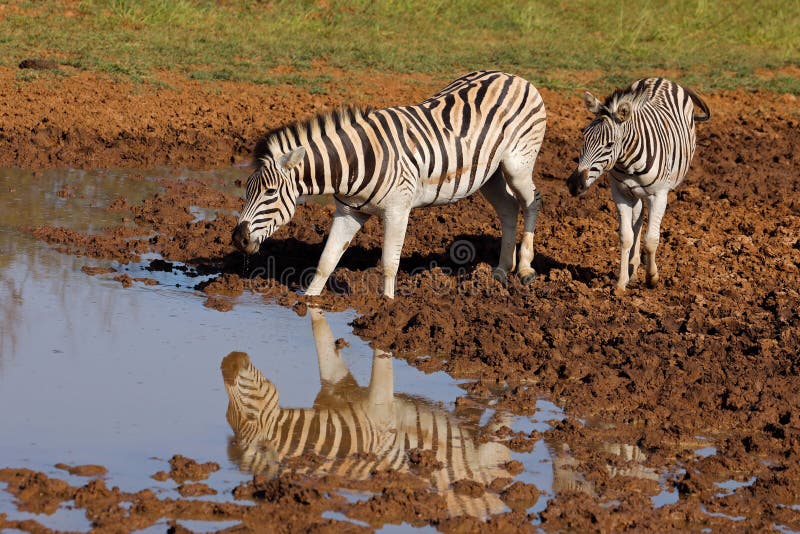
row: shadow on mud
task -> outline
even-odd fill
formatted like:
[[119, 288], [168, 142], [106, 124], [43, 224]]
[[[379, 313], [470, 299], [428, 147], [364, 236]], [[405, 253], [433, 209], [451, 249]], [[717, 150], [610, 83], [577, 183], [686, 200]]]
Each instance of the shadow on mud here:
[[[295, 238], [266, 240], [258, 253], [250, 256], [235, 251], [221, 258], [198, 257], [187, 261], [205, 274], [234, 274], [243, 278], [254, 279], [258, 278], [273, 281], [294, 289], [304, 288], [313, 276], [325, 243], [312, 243]], [[460, 234], [453, 237], [444, 252], [403, 254], [400, 264], [400, 275], [414, 275], [437, 267], [458, 278], [471, 276], [480, 263], [496, 264], [499, 252], [499, 239], [489, 235]], [[545, 253], [536, 253], [532, 264], [538, 274], [547, 276], [552, 270], [568, 270], [574, 279], [586, 282], [597, 279], [604, 279], [614, 273], [601, 273], [590, 267], [564, 263]], [[379, 266], [382, 252], [380, 246], [368, 247], [352, 244], [344, 254], [336, 269], [362, 273]], [[346, 282], [337, 279], [335, 271], [328, 283], [328, 289], [339, 294], [346, 294], [351, 291]], [[460, 256], [458, 246], [465, 246], [468, 251]]]

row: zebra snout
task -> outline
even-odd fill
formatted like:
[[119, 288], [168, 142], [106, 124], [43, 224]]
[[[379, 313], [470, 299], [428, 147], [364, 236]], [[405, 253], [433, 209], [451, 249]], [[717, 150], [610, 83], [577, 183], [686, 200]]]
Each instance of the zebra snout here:
[[256, 252], [258, 247], [256, 243], [252, 240], [248, 222], [240, 222], [235, 228], [232, 234], [232, 244], [241, 251], [251, 255]]
[[584, 170], [580, 171], [576, 170], [570, 176], [567, 180], [567, 185], [572, 196], [578, 196], [585, 192], [587, 189], [586, 183], [588, 178], [588, 171]]

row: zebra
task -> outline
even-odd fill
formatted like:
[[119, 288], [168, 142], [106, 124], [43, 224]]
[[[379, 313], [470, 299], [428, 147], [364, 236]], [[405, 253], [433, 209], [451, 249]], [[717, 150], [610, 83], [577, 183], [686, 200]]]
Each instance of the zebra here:
[[432, 450], [442, 467], [428, 474], [432, 485], [445, 499], [452, 515], [468, 515], [483, 518], [505, 511], [505, 506], [497, 494], [487, 492], [478, 498], [457, 494], [451, 485], [464, 478], [487, 485], [497, 478], [511, 477], [504, 464], [511, 460], [510, 450], [504, 444], [492, 441], [481, 443], [477, 435], [447, 411], [421, 398], [394, 393], [392, 355], [375, 348], [369, 387], [360, 387], [341, 358], [331, 330], [321, 311], [309, 308], [319, 364], [321, 389], [312, 408], [284, 408], [279, 405], [279, 391], [252, 363], [246, 353], [232, 352], [222, 360], [221, 371], [228, 398], [227, 419], [235, 435], [228, 450], [232, 461], [245, 471], [275, 477], [288, 468], [285, 460], [314, 452], [320, 461], [294, 471], [310, 475], [333, 474], [350, 481], [368, 480], [375, 471], [395, 470], [403, 473], [410, 470], [409, 449]]
[[502, 227], [501, 250], [494, 277], [504, 282], [516, 266], [516, 223], [521, 208], [525, 219], [517, 272], [523, 283], [530, 283], [536, 274], [531, 265], [534, 256], [533, 235], [542, 197], [532, 181], [534, 165], [544, 137], [546, 122], [545, 105], [536, 87], [520, 77], [496, 71], [478, 71], [457, 79], [433, 96], [416, 105], [378, 109], [349, 107], [319, 114], [307, 120], [272, 130], [258, 144], [255, 151], [255, 170], [246, 181], [246, 202], [232, 235], [232, 243], [245, 254], [257, 253], [263, 241], [293, 217], [300, 196], [333, 194], [337, 210], [313, 280], [305, 291], [306, 295], [319, 295], [354, 235], [372, 215], [381, 217], [384, 227], [382, 264], [385, 297], [393, 298], [400, 257], [411, 208], [452, 203], [480, 190], [499, 215]]
[[[582, 195], [605, 172], [610, 172], [612, 196], [618, 210], [621, 257], [616, 293], [623, 293], [630, 279], [634, 278], [640, 263], [640, 233], [643, 222], [643, 200], [647, 199], [649, 216], [644, 246], [647, 263], [646, 283], [653, 288], [660, 281], [655, 256], [660, 237], [660, 226], [667, 204], [668, 192], [679, 186], [688, 171], [696, 146], [695, 123], [710, 120], [710, 111], [706, 104], [694, 91], [663, 78], [649, 78], [636, 81], [626, 89], [615, 91], [602, 103], [588, 91], [584, 95], [585, 107], [596, 116], [583, 131], [583, 143], [576, 169], [566, 181], [572, 196]], [[694, 115], [694, 106], [700, 107], [702, 114]]]

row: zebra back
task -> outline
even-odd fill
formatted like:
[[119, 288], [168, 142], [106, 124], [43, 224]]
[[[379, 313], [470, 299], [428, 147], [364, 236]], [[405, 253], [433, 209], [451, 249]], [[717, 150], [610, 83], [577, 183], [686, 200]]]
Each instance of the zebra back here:
[[[412, 190], [421, 185], [433, 186], [427, 203], [451, 202], [472, 193], [492, 175], [505, 151], [511, 149], [536, 156], [545, 130], [545, 111], [542, 99], [535, 87], [522, 78], [496, 71], [478, 71], [463, 76], [420, 104], [379, 109], [354, 106], [324, 112], [303, 121], [279, 127], [267, 133], [256, 145], [255, 162], [259, 167], [300, 147], [305, 149], [298, 165], [290, 170], [300, 195], [335, 194], [341, 201], [360, 209], [368, 205], [381, 205], [388, 195], [396, 189]], [[269, 177], [257, 170], [248, 181], [247, 197], [249, 202], [258, 196], [259, 191], [274, 186]], [[247, 205], [243, 213], [254, 211]]]
[[[643, 183], [645, 187], [661, 182], [670, 187], [675, 187], [682, 181], [687, 172], [696, 147], [695, 120], [708, 120], [710, 113], [704, 102], [692, 91], [664, 78], [649, 78], [636, 81], [630, 87], [613, 92], [606, 100], [599, 113], [599, 120], [606, 115], [619, 124], [622, 134], [622, 146], [619, 159], [614, 168], [628, 175], [647, 177], [652, 181]], [[696, 101], [701, 108], [703, 115], [694, 115], [694, 105]]]

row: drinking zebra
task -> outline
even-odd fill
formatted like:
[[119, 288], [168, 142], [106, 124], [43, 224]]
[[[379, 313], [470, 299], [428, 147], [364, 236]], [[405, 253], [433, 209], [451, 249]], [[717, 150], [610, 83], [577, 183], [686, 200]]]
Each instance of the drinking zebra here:
[[408, 473], [410, 466], [408, 451], [415, 448], [433, 451], [442, 467], [429, 474], [432, 486], [444, 497], [452, 515], [470, 515], [482, 518], [505, 511], [505, 506], [496, 494], [488, 492], [479, 497], [456, 494], [452, 488], [452, 483], [465, 478], [487, 485], [497, 478], [510, 476], [504, 465], [511, 459], [510, 450], [503, 444], [492, 442], [481, 443], [477, 436], [450, 413], [419, 398], [394, 393], [392, 356], [382, 351], [375, 349], [369, 387], [360, 387], [350, 373], [335, 346], [334, 337], [322, 312], [311, 309], [311, 318], [319, 365], [321, 389], [312, 408], [285, 408], [280, 406], [278, 389], [258, 371], [245, 353], [232, 352], [222, 360], [221, 370], [229, 400], [227, 419], [235, 435], [229, 450], [233, 461], [248, 472], [277, 476], [286, 466], [284, 460], [314, 452], [320, 461], [299, 471], [310, 475], [334, 474], [346, 480], [367, 480], [376, 471], [394, 470]]
[[[666, 208], [668, 193], [682, 182], [687, 172], [695, 150], [696, 140], [694, 123], [708, 120], [711, 116], [707, 105], [692, 90], [662, 78], [650, 78], [634, 82], [629, 88], [615, 91], [602, 103], [589, 92], [584, 93], [585, 106], [596, 118], [583, 130], [583, 143], [577, 167], [567, 181], [572, 196], [583, 194], [606, 171], [610, 172], [612, 197], [618, 209], [621, 255], [619, 276], [616, 288], [619, 293], [624, 291], [629, 280], [635, 276], [640, 263], [640, 232], [643, 222], [643, 198], [648, 202], [648, 223], [644, 246], [647, 262], [647, 284], [654, 288], [659, 278], [655, 257], [659, 241], [660, 225]], [[694, 114], [695, 104], [703, 112], [699, 115]]]
[[382, 218], [384, 229], [382, 264], [385, 296], [394, 297], [396, 275], [411, 208], [456, 202], [480, 190], [497, 212], [502, 226], [501, 251], [495, 277], [504, 281], [516, 263], [516, 225], [520, 207], [524, 216], [524, 229], [520, 249], [518, 274], [525, 283], [533, 280], [533, 234], [541, 200], [532, 180], [533, 169], [545, 132], [546, 113], [542, 99], [536, 88], [524, 79], [500, 72], [479, 72], [464, 75], [421, 104], [375, 110], [352, 107], [322, 114], [303, 122], [283, 126], [267, 134], [256, 152], [256, 168], [246, 183], [246, 203], [232, 237], [233, 244], [247, 254], [257, 253], [262, 242], [293, 217], [299, 196], [333, 194], [337, 205], [333, 223], [314, 277], [305, 294], [319, 295], [354, 235], [373, 214]]

